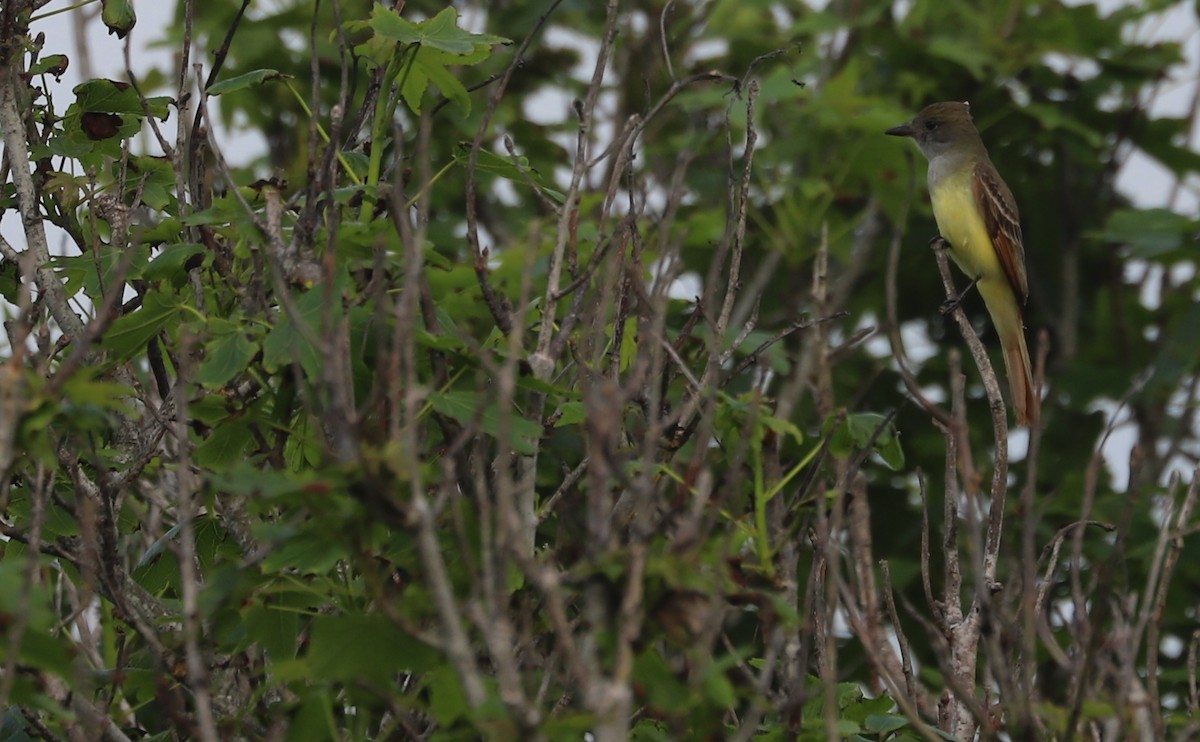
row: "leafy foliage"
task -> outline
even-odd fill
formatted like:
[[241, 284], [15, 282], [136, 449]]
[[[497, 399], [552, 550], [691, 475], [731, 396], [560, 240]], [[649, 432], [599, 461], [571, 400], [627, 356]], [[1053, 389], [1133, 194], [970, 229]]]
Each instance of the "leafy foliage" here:
[[[0, 495], [4, 509], [0, 602], [6, 735], [223, 738], [857, 739], [1054, 738], [1194, 735], [1194, 612], [1198, 371], [1196, 219], [1173, 202], [1139, 209], [1113, 183], [1133, 146], [1183, 180], [1200, 168], [1184, 141], [1196, 121], [1151, 116], [1147, 93], [1183, 61], [1178, 44], [1137, 42], [1129, 30], [1177, 4], [1148, 3], [1104, 13], [1094, 4], [836, 3], [825, 6], [722, 0], [704, 4], [532, 3], [276, 3], [247, 22], [237, 1], [182, 4], [166, 41], [215, 66], [176, 90], [173, 70], [130, 83], [90, 79], [56, 102], [39, 80], [66, 69], [66, 54], [37, 40], [37, 22], [6, 7], [0, 114], [8, 165], [0, 206], [20, 213], [25, 242], [0, 249], [8, 342], [0, 362]], [[933, 99], [965, 99], [1022, 209], [1030, 285], [1030, 346], [1047, 347], [1043, 427], [1011, 438], [989, 426], [981, 372], [959, 358], [964, 340], [936, 311], [944, 296], [925, 244], [935, 231], [912, 153], [881, 133]], [[231, 171], [218, 132], [237, 120], [264, 134], [263, 161]], [[1103, 463], [1104, 442], [1123, 425], [1134, 439], [1127, 484]], [[134, 25], [131, 3], [103, 2], [103, 22], [122, 35]], [[176, 138], [142, 136], [173, 114], [184, 117]], [[996, 345], [976, 299], [964, 303], [988, 347]], [[71, 246], [50, 251], [46, 224]]]

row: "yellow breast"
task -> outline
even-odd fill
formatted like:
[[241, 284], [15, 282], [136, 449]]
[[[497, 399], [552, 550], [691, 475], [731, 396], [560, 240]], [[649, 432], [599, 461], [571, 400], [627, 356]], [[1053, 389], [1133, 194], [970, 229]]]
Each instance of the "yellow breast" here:
[[976, 202], [973, 189], [973, 171], [964, 167], [963, 172], [945, 176], [930, 193], [934, 214], [940, 233], [951, 245], [951, 255], [962, 270], [971, 278], [1003, 278], [1003, 272], [984, 222], [982, 214]]

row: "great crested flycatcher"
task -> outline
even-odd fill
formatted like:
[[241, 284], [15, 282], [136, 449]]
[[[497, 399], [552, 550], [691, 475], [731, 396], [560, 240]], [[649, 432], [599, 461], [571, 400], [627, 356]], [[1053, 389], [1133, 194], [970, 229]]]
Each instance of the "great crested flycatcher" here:
[[940, 102], [925, 107], [912, 121], [885, 131], [889, 135], [911, 137], [928, 160], [928, 185], [934, 214], [941, 236], [948, 242], [953, 260], [976, 284], [1000, 338], [1017, 424], [1026, 425], [1038, 420], [1039, 408], [1024, 332], [1022, 308], [1028, 294], [1021, 230], [1015, 200], [990, 159], [980, 136], [971, 119], [968, 104], [960, 102]]

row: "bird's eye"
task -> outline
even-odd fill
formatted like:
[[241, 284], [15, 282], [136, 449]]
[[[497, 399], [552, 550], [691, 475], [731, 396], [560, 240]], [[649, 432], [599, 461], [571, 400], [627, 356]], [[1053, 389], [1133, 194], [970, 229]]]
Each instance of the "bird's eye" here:
[[930, 131], [935, 130], [938, 126], [938, 122], [934, 120], [929, 120], [925, 122], [925, 128]]

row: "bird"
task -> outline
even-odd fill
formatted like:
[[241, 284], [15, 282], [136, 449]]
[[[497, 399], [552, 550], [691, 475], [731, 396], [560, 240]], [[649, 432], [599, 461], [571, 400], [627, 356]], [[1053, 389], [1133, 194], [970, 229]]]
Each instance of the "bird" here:
[[912, 138], [928, 161], [928, 189], [939, 234], [948, 244], [951, 257], [978, 289], [999, 336], [1017, 426], [1034, 424], [1040, 416], [1040, 402], [1034, 385], [1023, 320], [1023, 307], [1029, 295], [1021, 227], [1016, 202], [1010, 190], [991, 161], [983, 141], [971, 117], [969, 103], [952, 101], [929, 104], [908, 122], [887, 130], [888, 135]]

